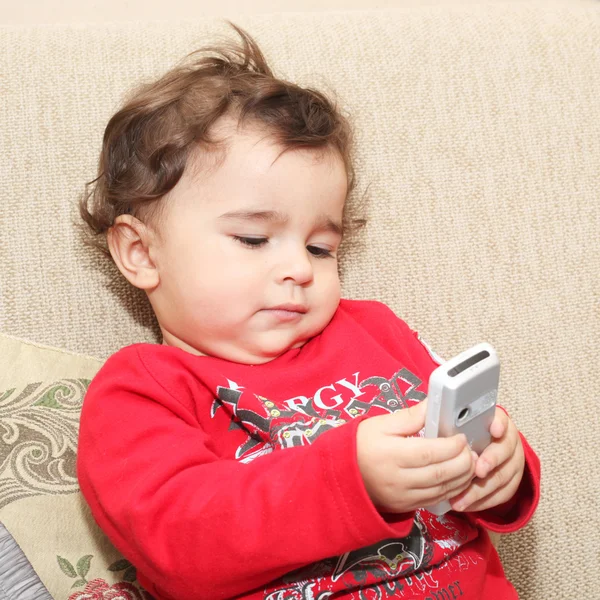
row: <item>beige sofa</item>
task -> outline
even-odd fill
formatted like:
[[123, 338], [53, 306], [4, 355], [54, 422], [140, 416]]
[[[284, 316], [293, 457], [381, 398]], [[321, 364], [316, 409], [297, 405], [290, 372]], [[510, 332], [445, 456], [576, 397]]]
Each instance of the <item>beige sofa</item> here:
[[[596, 347], [600, 337], [600, 53], [600, 3], [582, 0], [405, 3], [395, 11], [242, 16], [234, 20], [257, 38], [278, 75], [336, 92], [340, 103], [350, 113], [357, 129], [357, 198], [367, 195], [369, 224], [358, 239], [347, 244], [342, 273], [346, 297], [385, 300], [446, 359], [480, 340], [494, 344], [502, 360], [501, 399], [542, 459], [542, 500], [533, 522], [521, 532], [501, 539], [498, 546], [507, 572], [524, 599], [598, 598], [600, 457], [599, 383]], [[109, 587], [120, 581], [124, 598], [141, 598], [132, 568], [95, 527], [79, 494], [74, 471], [79, 410], [87, 384], [108, 354], [134, 341], [157, 341], [156, 329], [144, 298], [127, 287], [110, 265], [84, 248], [74, 226], [76, 198], [94, 175], [103, 127], [130, 85], [164, 70], [194, 48], [229, 32], [223, 22], [212, 19], [190, 23], [3, 28], [0, 37], [0, 452], [0, 517], [56, 600], [113, 597]]]

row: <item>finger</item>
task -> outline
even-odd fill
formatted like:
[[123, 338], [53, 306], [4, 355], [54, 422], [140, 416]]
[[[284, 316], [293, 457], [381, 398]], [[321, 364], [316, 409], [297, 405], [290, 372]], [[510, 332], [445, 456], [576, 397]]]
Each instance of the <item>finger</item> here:
[[481, 479], [485, 478], [494, 470], [503, 464], [514, 455], [519, 441], [518, 435], [513, 435], [509, 433], [502, 441], [495, 441], [488, 445], [482, 453], [477, 461], [476, 468], [476, 476]]
[[[471, 486], [450, 500], [452, 509], [461, 512], [467, 511], [471, 512], [485, 510], [497, 506], [506, 502], [515, 494], [521, 479], [517, 473], [511, 478], [509, 478], [505, 484], [493, 490], [488, 493], [484, 490], [481, 496], [477, 499], [473, 501], [470, 495], [472, 490]], [[479, 486], [477, 480], [473, 480], [473, 487]]]
[[420, 493], [427, 498], [426, 505], [431, 505], [457, 496], [469, 489], [472, 484], [473, 478], [472, 472], [469, 471], [441, 485], [432, 487], [425, 490], [420, 490]]
[[468, 446], [464, 446], [466, 447], [456, 456], [448, 460], [423, 467], [409, 470], [406, 477], [410, 487], [421, 489], [432, 488], [442, 488], [437, 492], [441, 494], [450, 489], [454, 489], [453, 482], [460, 478], [470, 478], [474, 477], [475, 471], [475, 460]]
[[402, 438], [402, 452], [398, 454], [398, 466], [405, 468], [418, 468], [445, 462], [456, 457], [462, 452], [466, 450], [470, 453], [466, 436], [461, 434], [446, 438]]
[[475, 469], [475, 474], [478, 479], [486, 479], [494, 470], [502, 465], [512, 456], [512, 452], [510, 448], [507, 448], [505, 444], [495, 446], [488, 446], [488, 452], [484, 451], [477, 461]]
[[519, 474], [519, 457], [515, 458], [506, 462], [492, 472], [484, 479], [474, 479], [472, 484], [468, 490], [459, 498], [452, 500], [457, 502], [455, 510], [466, 510], [473, 504], [482, 500], [497, 490], [502, 488], [517, 475]]
[[467, 510], [471, 512], [481, 511], [501, 505], [511, 499], [518, 489], [518, 481], [516, 476], [504, 486], [496, 490], [487, 496], [467, 506], [463, 511]]
[[427, 399], [416, 404], [396, 411], [390, 415], [382, 417], [387, 420], [390, 428], [386, 433], [402, 436], [407, 436], [416, 434], [424, 427], [427, 408]]
[[506, 432], [508, 425], [508, 416], [502, 409], [496, 408], [495, 415], [492, 423], [490, 429], [490, 433], [493, 438], [499, 439], [503, 437]]

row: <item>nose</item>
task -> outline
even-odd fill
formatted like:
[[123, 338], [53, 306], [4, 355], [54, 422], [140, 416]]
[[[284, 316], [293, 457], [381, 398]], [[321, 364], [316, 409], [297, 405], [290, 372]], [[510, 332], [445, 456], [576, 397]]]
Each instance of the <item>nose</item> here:
[[291, 281], [297, 285], [305, 285], [312, 282], [314, 276], [313, 265], [308, 251], [304, 245], [298, 244], [290, 244], [285, 248], [281, 248], [279, 253], [277, 266], [278, 272], [277, 278], [280, 282]]

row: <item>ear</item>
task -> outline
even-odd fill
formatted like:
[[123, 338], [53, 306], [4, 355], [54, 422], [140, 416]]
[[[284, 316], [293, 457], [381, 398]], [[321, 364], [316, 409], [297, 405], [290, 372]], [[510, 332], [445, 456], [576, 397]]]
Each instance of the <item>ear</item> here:
[[156, 238], [154, 234], [146, 225], [136, 218], [130, 215], [121, 215], [116, 218], [114, 223], [107, 232], [107, 244], [113, 259], [120, 271], [129, 282], [136, 287], [148, 291], [154, 289], [160, 281], [159, 274], [155, 264], [152, 259], [152, 251]]

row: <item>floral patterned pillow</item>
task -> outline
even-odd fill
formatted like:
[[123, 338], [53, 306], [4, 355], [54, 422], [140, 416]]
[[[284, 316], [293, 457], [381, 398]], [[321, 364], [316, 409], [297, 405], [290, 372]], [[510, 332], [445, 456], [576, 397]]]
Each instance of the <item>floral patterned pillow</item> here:
[[38, 345], [0, 334], [0, 520], [18, 543], [36, 572], [55, 600], [148, 600], [152, 597], [137, 584], [135, 568], [122, 557], [96, 525], [80, 492], [76, 476], [76, 458], [79, 418], [83, 398], [90, 381], [102, 364], [101, 360]]

